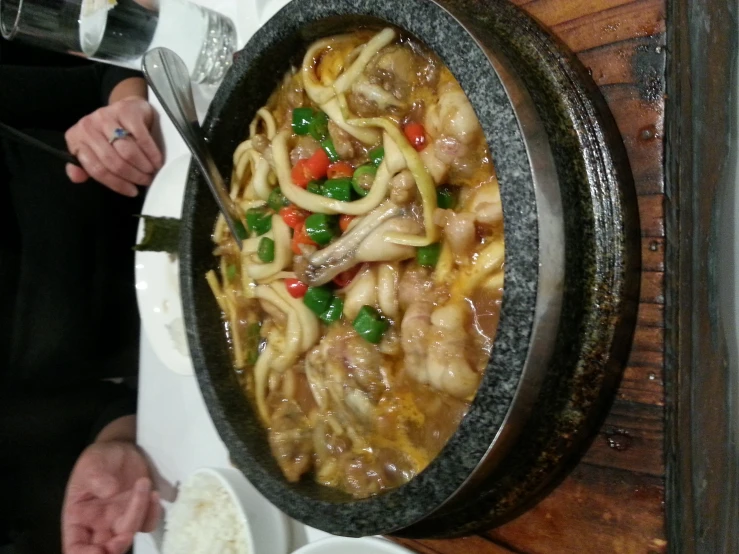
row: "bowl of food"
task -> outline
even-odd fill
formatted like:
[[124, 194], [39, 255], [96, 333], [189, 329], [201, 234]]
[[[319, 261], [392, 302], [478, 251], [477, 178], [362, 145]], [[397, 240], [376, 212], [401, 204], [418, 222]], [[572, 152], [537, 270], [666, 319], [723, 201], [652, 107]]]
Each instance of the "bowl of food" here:
[[282, 554], [287, 553], [287, 526], [284, 515], [260, 497], [238, 470], [231, 468], [201, 468], [193, 473], [180, 485], [176, 500], [167, 508], [161, 551], [165, 554], [210, 554], [214, 552], [241, 554], [247, 553]]
[[199, 172], [192, 168], [183, 206], [181, 286], [190, 351], [206, 405], [236, 465], [271, 502], [297, 520], [334, 534], [357, 536], [394, 533], [409, 536], [450, 536], [500, 522], [537, 498], [588, 437], [619, 376], [622, 351], [629, 343], [638, 285], [638, 251], [633, 186], [615, 126], [580, 68], [536, 24], [506, 2], [479, 3], [412, 0], [396, 3], [293, 0], [253, 36], [226, 76], [203, 126], [245, 229], [241, 252], [224, 224]]

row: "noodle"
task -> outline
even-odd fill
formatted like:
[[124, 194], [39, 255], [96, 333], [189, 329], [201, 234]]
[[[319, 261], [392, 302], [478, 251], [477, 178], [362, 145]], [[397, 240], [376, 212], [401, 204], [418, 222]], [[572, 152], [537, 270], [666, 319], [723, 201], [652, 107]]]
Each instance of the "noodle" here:
[[261, 354], [254, 368], [255, 382], [255, 396], [259, 414], [265, 425], [270, 425], [270, 416], [269, 411], [266, 405], [266, 389], [274, 354], [269, 344]]
[[228, 310], [225, 302], [225, 296], [222, 290], [221, 286], [215, 273], [213, 270], [206, 273], [206, 279], [217, 302], [220, 308], [224, 313]]
[[392, 233], [386, 237], [386, 241], [415, 246], [426, 246], [438, 239], [438, 229], [433, 223], [433, 214], [436, 207], [436, 189], [432, 180], [415, 149], [411, 146], [398, 128], [388, 120], [381, 118], [360, 120], [352, 120], [356, 124], [362, 126], [374, 125], [384, 129], [399, 148], [415, 180], [422, 198], [426, 234], [425, 238]]
[[360, 126], [346, 121], [343, 114], [337, 99], [333, 98], [321, 106], [323, 110], [339, 127], [365, 144], [371, 145], [376, 144], [379, 139], [380, 134], [377, 130]]
[[274, 261], [267, 263], [252, 260], [252, 253], [258, 250], [261, 239], [248, 239], [258, 241], [255, 248], [249, 252], [245, 247], [242, 251], [242, 256], [244, 260], [243, 266], [247, 274], [255, 281], [261, 281], [272, 276], [286, 268], [292, 260], [292, 254], [290, 250], [290, 230], [282, 218], [277, 215], [272, 215], [272, 231], [265, 236], [274, 240]]
[[399, 274], [397, 264], [380, 264], [378, 268], [378, 282], [377, 286], [379, 306], [383, 314], [385, 314], [390, 318], [395, 318], [398, 314], [398, 299], [397, 294]]
[[319, 322], [313, 313], [301, 302], [288, 294], [283, 282], [277, 282], [272, 285], [273, 290], [295, 311], [301, 326], [301, 336], [300, 347], [301, 353], [306, 351], [316, 343], [320, 335]]
[[[300, 352], [301, 342], [301, 330], [300, 321], [294, 308], [287, 303], [275, 291], [271, 285], [259, 285], [256, 289], [256, 297], [271, 303], [278, 309], [287, 315], [287, 325], [284, 333], [279, 338], [281, 345], [279, 352], [271, 364], [271, 368], [279, 372], [283, 371], [293, 364], [297, 359]], [[273, 335], [269, 338], [276, 338]], [[276, 337], [277, 332], [273, 333]]]
[[363, 71], [371, 59], [384, 47], [391, 43], [395, 38], [396, 34], [392, 29], [386, 28], [377, 34], [366, 44], [358, 57], [352, 64], [335, 82], [333, 87], [336, 94], [340, 94], [346, 92]]
[[286, 198], [301, 208], [313, 212], [328, 214], [362, 215], [372, 210], [385, 198], [390, 179], [386, 164], [382, 163], [378, 169], [376, 179], [371, 190], [364, 198], [351, 202], [347, 202], [328, 198], [314, 194], [294, 184], [290, 174], [289, 156], [287, 150], [287, 143], [288, 131], [282, 131], [276, 135], [273, 145], [273, 154], [277, 171], [278, 180], [282, 191]]
[[273, 139], [276, 132], [276, 122], [270, 111], [264, 108], [261, 108], [257, 111], [257, 115], [250, 125], [250, 136], [252, 137], [257, 134], [258, 123], [260, 118], [265, 123], [266, 127], [266, 135], [269, 140]]

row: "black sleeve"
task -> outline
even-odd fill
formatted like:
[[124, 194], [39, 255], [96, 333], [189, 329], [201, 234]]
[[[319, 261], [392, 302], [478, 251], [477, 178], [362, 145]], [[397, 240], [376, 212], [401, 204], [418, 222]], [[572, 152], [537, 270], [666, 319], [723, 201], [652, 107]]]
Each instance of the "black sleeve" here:
[[106, 412], [111, 420], [131, 412], [113, 409], [117, 405], [131, 407], [135, 406], [135, 392], [125, 386], [98, 382], [59, 389], [45, 389], [38, 385], [33, 388], [0, 386], [0, 492], [0, 546], [4, 538], [13, 538], [17, 549], [13, 552], [61, 552], [60, 535], [60, 514], [69, 475], [80, 454], [89, 443], [96, 424], [104, 426]]
[[107, 105], [110, 95], [115, 87], [121, 82], [127, 79], [137, 77], [143, 78], [143, 76], [140, 72], [115, 66], [106, 66], [103, 70], [101, 80], [101, 95], [100, 100], [103, 105]]
[[64, 68], [54, 67], [42, 68], [38, 67], [2, 64], [0, 68], [0, 121], [12, 126], [23, 129], [43, 129], [64, 131], [82, 118], [102, 105], [100, 100], [101, 88], [101, 70], [91, 65]]
[[72, 56], [62, 56], [0, 40], [0, 121], [16, 127], [65, 131], [84, 116], [107, 104], [110, 94], [117, 84], [130, 77], [142, 76], [139, 72], [108, 65], [75, 60]]
[[98, 416], [92, 427], [89, 442], [92, 443], [97, 435], [110, 423], [122, 417], [136, 414], [137, 410], [137, 398], [135, 393], [131, 391], [115, 401], [110, 403]]
[[[49, 451], [68, 451], [75, 460], [84, 448], [90, 444], [100, 430], [113, 420], [136, 412], [136, 390], [126, 385], [100, 381], [92, 381], [63, 387], [47, 387], [41, 384], [2, 383], [0, 394], [0, 447], [0, 469], [22, 465], [30, 466], [44, 462]], [[69, 368], [61, 367], [60, 371], [69, 373]]]

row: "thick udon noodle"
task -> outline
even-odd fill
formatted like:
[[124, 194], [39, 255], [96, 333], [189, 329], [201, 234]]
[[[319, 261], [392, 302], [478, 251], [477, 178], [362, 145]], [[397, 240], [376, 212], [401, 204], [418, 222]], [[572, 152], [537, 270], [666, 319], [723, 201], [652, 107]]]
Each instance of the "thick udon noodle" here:
[[[477, 390], [492, 347], [503, 283], [502, 217], [497, 183], [485, 138], [468, 99], [447, 68], [425, 48], [387, 28], [376, 34], [365, 31], [318, 40], [308, 48], [301, 68], [290, 71], [249, 127], [249, 138], [235, 150], [230, 195], [252, 231], [240, 253], [221, 216], [213, 232], [220, 268], [206, 276], [223, 313], [239, 379], [267, 429], [272, 453], [290, 482], [311, 471], [315, 480], [362, 498], [402, 484], [427, 467], [457, 428]], [[331, 183], [305, 185], [325, 151], [342, 157], [344, 174], [362, 166], [376, 165], [354, 174], [362, 188], [341, 199], [326, 192]], [[316, 229], [300, 219], [315, 213], [334, 236], [321, 247], [315, 246]], [[309, 113], [309, 132], [294, 123], [298, 113]], [[317, 294], [315, 288], [331, 303], [308, 301]], [[328, 127], [321, 128], [319, 111], [328, 115]], [[327, 170], [338, 176], [341, 162]], [[325, 150], [317, 139], [331, 139]], [[262, 220], [250, 226], [249, 216]]]

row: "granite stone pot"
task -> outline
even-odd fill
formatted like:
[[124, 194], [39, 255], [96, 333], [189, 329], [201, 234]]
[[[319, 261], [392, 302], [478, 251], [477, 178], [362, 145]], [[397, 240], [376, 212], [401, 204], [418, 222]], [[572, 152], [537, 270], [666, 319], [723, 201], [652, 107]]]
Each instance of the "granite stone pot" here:
[[184, 203], [181, 251], [181, 285], [190, 350], [204, 399], [235, 464], [266, 497], [293, 518], [331, 533], [350, 536], [393, 534], [412, 537], [438, 537], [462, 534], [505, 521], [536, 500], [580, 451], [612, 395], [632, 333], [638, 296], [638, 228], [633, 183], [617, 130], [587, 73], [532, 21], [505, 0], [488, 2], [411, 0], [380, 2], [368, 0], [294, 0], [254, 35], [224, 79], [203, 126], [222, 174], [230, 176], [232, 152], [248, 133], [248, 125], [292, 63], [298, 65], [307, 44], [320, 37], [361, 27], [395, 26], [428, 44], [451, 70], [473, 103], [491, 149], [501, 186], [506, 248], [505, 283], [499, 328], [483, 382], [460, 427], [430, 466], [406, 485], [361, 501], [306, 479], [295, 485], [286, 482], [270, 453], [264, 429], [236, 383], [218, 309], [203, 275], [215, 266], [210, 238], [218, 211], [198, 171], [192, 167]]

